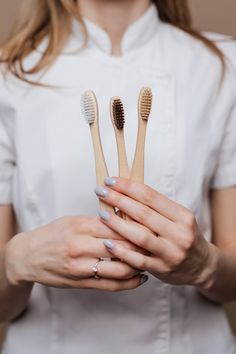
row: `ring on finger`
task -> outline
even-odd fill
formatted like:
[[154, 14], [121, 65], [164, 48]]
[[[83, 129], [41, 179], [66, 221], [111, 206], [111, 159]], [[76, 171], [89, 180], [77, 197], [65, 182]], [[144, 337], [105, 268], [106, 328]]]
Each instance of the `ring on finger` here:
[[101, 278], [99, 274], [98, 273], [98, 266], [101, 261], [105, 261], [101, 258], [100, 257], [92, 267], [92, 269], [94, 276], [95, 279], [99, 279]]

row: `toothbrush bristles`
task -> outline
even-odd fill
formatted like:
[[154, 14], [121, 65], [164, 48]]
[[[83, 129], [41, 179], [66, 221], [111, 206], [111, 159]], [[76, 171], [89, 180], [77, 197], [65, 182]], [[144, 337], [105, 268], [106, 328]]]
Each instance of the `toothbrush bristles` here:
[[124, 127], [125, 121], [125, 117], [123, 104], [120, 98], [115, 98], [113, 101], [112, 106], [112, 110], [114, 123], [117, 129], [122, 130]]
[[152, 102], [152, 92], [150, 88], [146, 87], [147, 88], [143, 88], [140, 94], [140, 112], [142, 119], [147, 120], [148, 120], [149, 116], [151, 112]]
[[81, 107], [82, 113], [85, 119], [88, 124], [93, 124], [96, 118], [96, 100], [93, 92], [91, 91], [87, 91], [82, 95], [81, 100]]

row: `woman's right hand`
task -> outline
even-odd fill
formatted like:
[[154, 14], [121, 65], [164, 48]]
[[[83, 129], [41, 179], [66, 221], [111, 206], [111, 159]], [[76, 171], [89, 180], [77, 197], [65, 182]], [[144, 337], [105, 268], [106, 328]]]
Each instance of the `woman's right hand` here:
[[95, 217], [63, 217], [49, 224], [29, 232], [21, 233], [12, 238], [6, 246], [5, 261], [6, 277], [10, 284], [17, 286], [37, 282], [49, 286], [61, 288], [92, 288], [110, 291], [117, 291], [137, 288], [146, 280], [146, 276], [140, 274], [140, 270], [135, 269], [117, 259], [110, 261], [101, 261], [98, 265], [98, 271], [101, 278], [95, 280], [92, 267], [100, 257], [104, 258], [112, 256], [106, 249], [103, 243], [103, 239], [115, 239], [126, 247], [135, 249], [135, 246], [125, 240], [101, 222], [99, 218]]

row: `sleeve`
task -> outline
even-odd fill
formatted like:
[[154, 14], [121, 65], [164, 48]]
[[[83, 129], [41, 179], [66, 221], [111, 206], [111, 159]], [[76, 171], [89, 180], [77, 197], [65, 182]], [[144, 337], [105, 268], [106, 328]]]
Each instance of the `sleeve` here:
[[228, 121], [224, 131], [223, 138], [219, 152], [218, 159], [215, 171], [213, 177], [211, 185], [211, 189], [217, 189], [229, 187], [236, 186], [236, 102], [235, 105], [231, 112], [230, 117]]
[[213, 189], [227, 188], [228, 187], [236, 186], [236, 58], [236, 41], [224, 41], [220, 48], [225, 54], [231, 69], [230, 72], [230, 77], [232, 85], [229, 93], [228, 91], [228, 96], [233, 95], [232, 104], [231, 109], [224, 127], [223, 136], [221, 140], [220, 150], [219, 148], [217, 163], [212, 180], [211, 187]]
[[8, 106], [0, 102], [0, 205], [8, 204], [12, 204], [12, 179], [15, 166], [15, 157], [13, 139], [13, 130], [12, 132], [13, 122], [14, 110]]

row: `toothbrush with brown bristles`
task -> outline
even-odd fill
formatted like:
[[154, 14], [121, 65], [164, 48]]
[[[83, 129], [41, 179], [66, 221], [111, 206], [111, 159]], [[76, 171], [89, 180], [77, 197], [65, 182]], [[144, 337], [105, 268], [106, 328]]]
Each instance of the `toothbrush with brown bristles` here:
[[152, 92], [150, 88], [144, 86], [140, 92], [138, 103], [138, 131], [136, 145], [135, 153], [133, 161], [130, 175], [130, 179], [137, 182], [144, 183], [144, 165], [145, 145], [146, 133], [148, 120], [151, 112], [152, 102]]
[[[95, 160], [96, 174], [96, 181], [98, 185], [103, 185], [104, 179], [108, 176], [108, 172], [106, 164], [102, 147], [99, 129], [99, 114], [97, 100], [95, 95], [93, 91], [90, 90], [85, 92], [82, 96], [81, 100], [81, 104], [82, 112], [86, 121], [89, 125], [92, 139]], [[114, 208], [106, 203], [102, 200], [99, 200], [100, 206], [101, 209], [114, 213]]]
[[[112, 97], [110, 101], [110, 111], [111, 119], [113, 126], [116, 138], [118, 156], [119, 176], [119, 177], [128, 178], [130, 173], [128, 163], [125, 144], [124, 134], [125, 116], [123, 104], [120, 98], [118, 97]], [[126, 217], [127, 216], [122, 213], [121, 212], [121, 217], [125, 219]]]
[[110, 103], [110, 110], [111, 118], [115, 133], [117, 146], [118, 156], [119, 172], [119, 176], [121, 177], [128, 178], [130, 173], [127, 158], [126, 150], [125, 146], [124, 133], [125, 117], [123, 104], [120, 98], [118, 97], [112, 97]]

